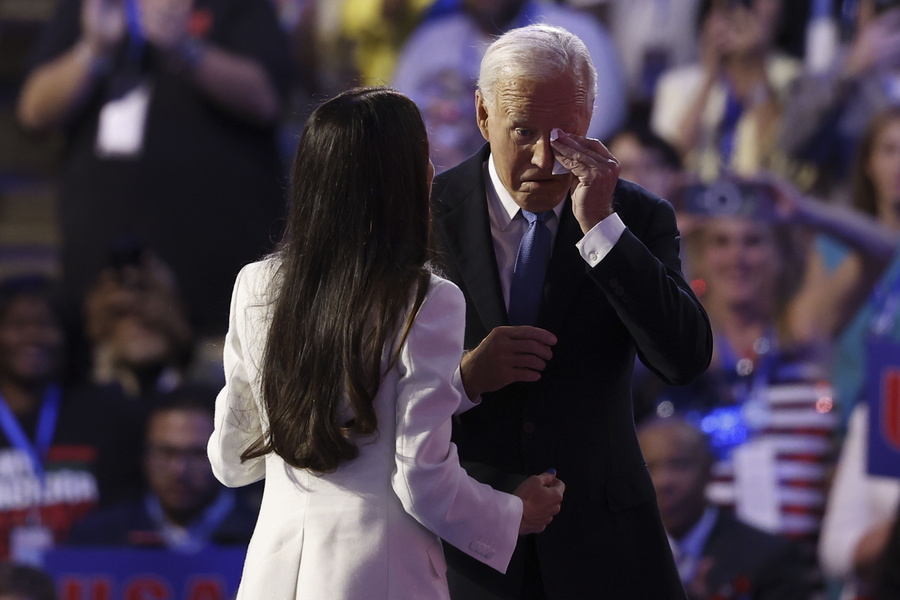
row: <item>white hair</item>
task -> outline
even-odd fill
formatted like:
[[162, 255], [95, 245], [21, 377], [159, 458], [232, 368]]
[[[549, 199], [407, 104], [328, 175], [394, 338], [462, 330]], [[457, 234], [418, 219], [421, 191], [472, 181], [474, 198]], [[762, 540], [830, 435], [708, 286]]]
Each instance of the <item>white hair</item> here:
[[586, 46], [580, 38], [563, 28], [544, 24], [533, 24], [510, 30], [495, 40], [488, 48], [482, 60], [477, 85], [486, 103], [493, 104], [497, 86], [503, 82], [519, 79], [531, 82], [544, 82], [553, 80], [564, 74], [569, 74], [577, 84], [586, 90], [588, 107], [592, 109], [597, 90], [597, 74]]

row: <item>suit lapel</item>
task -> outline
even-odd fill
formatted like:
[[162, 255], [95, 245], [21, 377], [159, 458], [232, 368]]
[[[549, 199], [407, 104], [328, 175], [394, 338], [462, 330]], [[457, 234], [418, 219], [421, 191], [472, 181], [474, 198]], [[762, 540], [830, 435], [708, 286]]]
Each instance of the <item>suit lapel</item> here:
[[[435, 184], [440, 189], [435, 198], [435, 221], [449, 258], [453, 259], [468, 297], [482, 321], [486, 331], [508, 323], [493, 246], [483, 170], [483, 165], [490, 151], [486, 145], [481, 151], [444, 176], [445, 180]], [[544, 293], [538, 326], [557, 332], [560, 324], [566, 317], [566, 311], [586, 277], [586, 265], [575, 245], [583, 236], [571, 208], [571, 199], [567, 197], [560, 215], [560, 222], [544, 287]]]
[[489, 151], [486, 145], [480, 152], [460, 165], [437, 198], [435, 219], [448, 254], [455, 262], [463, 287], [487, 331], [508, 323], [494, 251], [482, 168]]
[[586, 264], [580, 255], [575, 245], [583, 236], [581, 229], [571, 210], [571, 199], [567, 197], [560, 215], [560, 222], [544, 286], [544, 295], [538, 325], [551, 331], [559, 331], [559, 325], [565, 319], [568, 306], [574, 298], [586, 275]]

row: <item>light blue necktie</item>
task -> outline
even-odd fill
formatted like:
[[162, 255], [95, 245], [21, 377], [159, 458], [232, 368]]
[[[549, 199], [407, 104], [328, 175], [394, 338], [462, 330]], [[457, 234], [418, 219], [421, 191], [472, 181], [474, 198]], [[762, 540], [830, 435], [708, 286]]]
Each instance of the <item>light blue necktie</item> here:
[[510, 289], [508, 316], [510, 325], [533, 325], [537, 323], [538, 312], [541, 304], [544, 281], [551, 253], [551, 234], [545, 223], [552, 211], [537, 213], [519, 210], [528, 222], [528, 227], [520, 243], [515, 263]]

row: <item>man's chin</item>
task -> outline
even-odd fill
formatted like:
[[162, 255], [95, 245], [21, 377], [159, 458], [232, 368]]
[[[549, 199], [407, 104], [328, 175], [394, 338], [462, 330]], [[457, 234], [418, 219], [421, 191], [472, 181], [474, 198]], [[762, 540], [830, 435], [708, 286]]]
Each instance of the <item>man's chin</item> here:
[[524, 182], [520, 187], [520, 191], [515, 197], [517, 204], [525, 210], [532, 212], [541, 212], [552, 209], [565, 199], [568, 189], [563, 183], [555, 180], [533, 181]]

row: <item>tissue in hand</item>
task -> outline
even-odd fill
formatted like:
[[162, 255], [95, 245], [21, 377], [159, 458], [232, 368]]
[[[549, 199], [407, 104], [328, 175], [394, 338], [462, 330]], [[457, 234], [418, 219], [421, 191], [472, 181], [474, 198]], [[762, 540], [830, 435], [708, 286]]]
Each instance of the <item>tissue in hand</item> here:
[[[570, 169], [567, 168], [561, 164], [557, 157], [552, 168], [552, 174], [556, 175], [561, 174], [569, 173]], [[561, 131], [559, 128], [552, 128], [550, 134], [550, 141], [552, 142], [558, 139]]]

